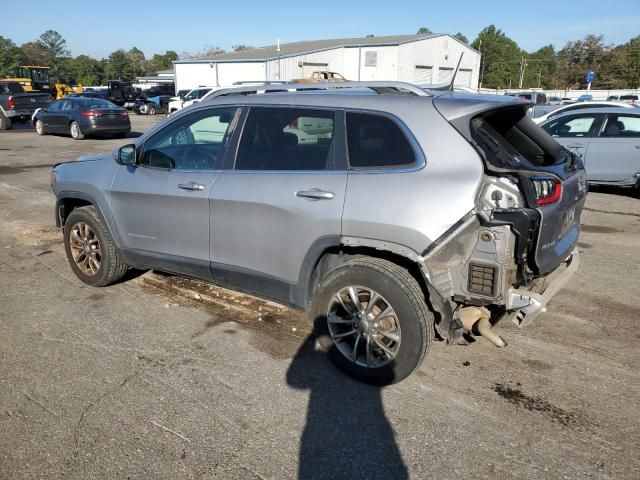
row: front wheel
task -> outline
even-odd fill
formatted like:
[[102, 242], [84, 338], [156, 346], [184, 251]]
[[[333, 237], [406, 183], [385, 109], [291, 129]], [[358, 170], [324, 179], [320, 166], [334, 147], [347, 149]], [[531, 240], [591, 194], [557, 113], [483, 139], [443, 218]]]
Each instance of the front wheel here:
[[106, 286], [116, 282], [124, 276], [128, 268], [116, 246], [108, 229], [94, 205], [74, 209], [67, 219], [63, 230], [64, 236], [65, 251], [72, 270], [82, 282], [97, 287]]
[[46, 134], [44, 124], [41, 120], [37, 119], [35, 123], [35, 129], [38, 135], [44, 135]]
[[147, 108], [147, 114], [150, 115], [156, 115], [156, 108], [154, 106], [150, 105]]
[[81, 140], [85, 137], [81, 130], [79, 124], [75, 121], [70, 124], [70, 133], [71, 135], [74, 140]]
[[320, 347], [341, 370], [360, 381], [377, 385], [385, 385], [399, 382], [411, 374], [420, 365], [427, 354], [434, 337], [434, 318], [427, 306], [424, 295], [417, 281], [406, 269], [386, 260], [369, 257], [359, 257], [348, 261], [327, 273], [314, 293], [311, 308], [311, 313]]

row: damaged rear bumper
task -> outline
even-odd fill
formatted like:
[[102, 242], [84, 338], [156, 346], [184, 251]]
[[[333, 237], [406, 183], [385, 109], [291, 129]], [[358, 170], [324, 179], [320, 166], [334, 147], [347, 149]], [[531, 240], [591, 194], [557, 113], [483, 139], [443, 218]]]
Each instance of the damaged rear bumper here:
[[517, 326], [522, 327], [526, 326], [533, 322], [539, 314], [546, 311], [546, 305], [551, 299], [569, 280], [578, 268], [580, 261], [578, 250], [574, 249], [565, 262], [553, 272], [542, 279], [542, 281], [531, 289], [522, 289], [511, 288], [507, 291], [506, 300], [506, 316], [510, 318]]

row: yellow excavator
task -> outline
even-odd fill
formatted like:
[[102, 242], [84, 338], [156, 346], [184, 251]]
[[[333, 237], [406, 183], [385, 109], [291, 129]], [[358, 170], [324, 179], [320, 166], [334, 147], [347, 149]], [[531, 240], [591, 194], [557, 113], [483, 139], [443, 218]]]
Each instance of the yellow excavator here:
[[79, 85], [72, 87], [63, 83], [59, 83], [51, 84], [50, 79], [50, 67], [29, 65], [24, 65], [16, 68], [15, 77], [7, 79], [10, 81], [19, 82], [26, 92], [37, 92], [48, 93], [53, 97], [57, 99], [61, 98], [70, 93], [82, 93], [83, 89], [83, 85]]

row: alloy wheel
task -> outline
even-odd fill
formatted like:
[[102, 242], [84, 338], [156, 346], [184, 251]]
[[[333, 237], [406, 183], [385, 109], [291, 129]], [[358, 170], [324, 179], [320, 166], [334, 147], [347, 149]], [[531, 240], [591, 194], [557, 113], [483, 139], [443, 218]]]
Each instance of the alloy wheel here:
[[73, 261], [80, 271], [84, 274], [90, 276], [96, 275], [100, 269], [102, 258], [101, 247], [98, 238], [92, 228], [87, 224], [83, 222], [76, 222], [70, 230], [69, 243]]
[[377, 368], [386, 365], [396, 357], [401, 343], [401, 332], [399, 320], [392, 306], [381, 294], [370, 288], [359, 286], [348, 286], [333, 295], [329, 303], [327, 314], [327, 321], [329, 333], [337, 349], [348, 359], [357, 365], [369, 368]]

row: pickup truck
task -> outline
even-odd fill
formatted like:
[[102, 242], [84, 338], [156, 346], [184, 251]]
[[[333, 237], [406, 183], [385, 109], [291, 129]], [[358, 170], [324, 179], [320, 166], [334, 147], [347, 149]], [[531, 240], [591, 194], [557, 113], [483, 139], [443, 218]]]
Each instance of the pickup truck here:
[[27, 121], [38, 108], [46, 107], [52, 100], [50, 94], [46, 93], [37, 93], [25, 92], [19, 82], [12, 82], [0, 81], [0, 130], [6, 130], [11, 129], [14, 121], [23, 122]]

